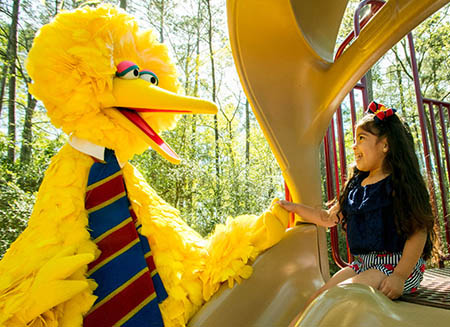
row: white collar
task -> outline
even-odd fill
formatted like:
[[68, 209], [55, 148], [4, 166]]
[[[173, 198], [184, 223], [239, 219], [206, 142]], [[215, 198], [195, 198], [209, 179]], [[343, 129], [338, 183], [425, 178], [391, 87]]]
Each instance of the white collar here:
[[[78, 137], [71, 135], [69, 138], [68, 143], [75, 149], [79, 151], [95, 158], [103, 161], [104, 157], [105, 147], [95, 144], [87, 140], [78, 138]], [[126, 163], [127, 162], [120, 162], [118, 161], [120, 167], [123, 168]]]

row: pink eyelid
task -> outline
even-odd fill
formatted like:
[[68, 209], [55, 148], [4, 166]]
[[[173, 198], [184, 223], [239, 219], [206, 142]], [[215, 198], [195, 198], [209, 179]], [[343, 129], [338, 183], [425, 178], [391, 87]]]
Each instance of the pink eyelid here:
[[120, 73], [124, 71], [130, 67], [133, 66], [137, 66], [134, 62], [128, 61], [121, 61], [117, 66], [117, 73]]

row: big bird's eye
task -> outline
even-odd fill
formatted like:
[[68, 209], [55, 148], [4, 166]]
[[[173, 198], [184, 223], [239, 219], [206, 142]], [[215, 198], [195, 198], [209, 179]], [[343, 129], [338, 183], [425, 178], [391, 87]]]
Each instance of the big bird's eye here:
[[152, 72], [147, 70], [143, 70], [139, 73], [139, 77], [154, 85], [158, 85], [159, 81], [157, 75]]
[[128, 61], [124, 61], [120, 63], [117, 66], [116, 76], [120, 78], [131, 80], [132, 79], [137, 79], [139, 76], [139, 68], [135, 63]]

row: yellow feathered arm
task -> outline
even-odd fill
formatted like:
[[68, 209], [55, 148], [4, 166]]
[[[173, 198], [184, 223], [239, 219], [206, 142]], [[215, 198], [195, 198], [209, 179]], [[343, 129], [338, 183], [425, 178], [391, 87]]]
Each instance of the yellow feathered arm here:
[[277, 198], [272, 203], [270, 209], [258, 217], [254, 215], [245, 215], [234, 218], [228, 218], [225, 225], [218, 225], [213, 233], [208, 240], [208, 262], [202, 275], [203, 287], [203, 294], [206, 301], [217, 291], [221, 283], [227, 281], [230, 287], [234, 286], [234, 281], [240, 283], [243, 277], [245, 279], [251, 276], [252, 271], [251, 262], [262, 252], [280, 241], [284, 235], [289, 221], [289, 213], [278, 205], [276, 204]]
[[87, 175], [93, 160], [66, 145], [52, 160], [39, 191], [35, 206], [26, 229], [13, 244], [0, 262], [0, 326], [82, 326], [82, 313], [87, 312], [95, 300], [92, 292], [96, 285], [84, 277], [88, 263], [93, 260], [96, 247], [89, 239], [89, 234], [86, 229], [87, 215], [84, 209], [84, 199]]
[[178, 211], [163, 201], [145, 181], [139, 172], [128, 163], [124, 168], [124, 176], [132, 205], [143, 227], [142, 232], [149, 240], [156, 266], [169, 296], [160, 306], [166, 327], [177, 326], [184, 326], [204, 302], [208, 300], [217, 290], [222, 282], [228, 281], [229, 285], [233, 285], [234, 281], [240, 282], [242, 278], [248, 278], [252, 272], [250, 264], [260, 252], [277, 243], [283, 236], [288, 223], [288, 213], [277, 205], [272, 205], [271, 210], [266, 212], [261, 216], [248, 215], [228, 219], [226, 225], [217, 225], [215, 231], [206, 241], [188, 226], [179, 216]]

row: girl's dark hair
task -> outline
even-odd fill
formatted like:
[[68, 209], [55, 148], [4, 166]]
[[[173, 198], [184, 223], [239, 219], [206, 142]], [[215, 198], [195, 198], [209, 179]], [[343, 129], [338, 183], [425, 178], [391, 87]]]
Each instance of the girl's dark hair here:
[[[373, 114], [367, 114], [357, 123], [357, 127], [380, 138], [386, 137], [388, 147], [388, 151], [383, 163], [383, 171], [391, 174], [392, 185], [393, 189], [393, 202], [394, 218], [397, 231], [400, 235], [406, 235], [407, 239], [415, 232], [419, 230], [426, 230], [427, 234], [427, 240], [424, 248], [423, 255], [424, 259], [428, 259], [431, 255], [433, 247], [434, 235], [434, 217], [431, 208], [429, 194], [425, 183], [421, 175], [417, 156], [414, 149], [414, 141], [407, 125], [401, 121], [396, 114], [386, 118], [382, 121], [377, 120]], [[340, 210], [343, 225], [346, 225], [345, 211], [343, 209], [349, 192], [355, 185], [356, 178], [361, 172], [355, 166], [339, 198]]]

